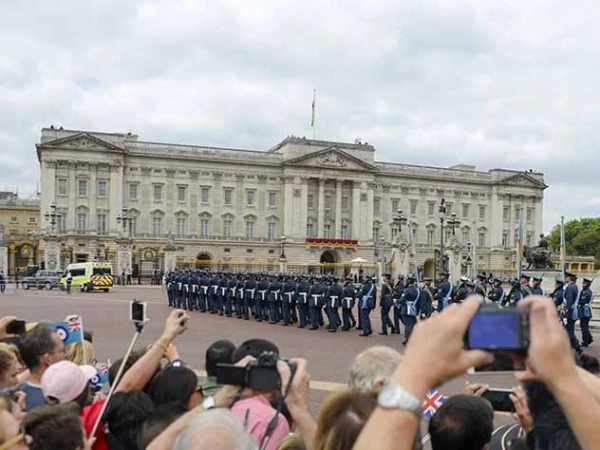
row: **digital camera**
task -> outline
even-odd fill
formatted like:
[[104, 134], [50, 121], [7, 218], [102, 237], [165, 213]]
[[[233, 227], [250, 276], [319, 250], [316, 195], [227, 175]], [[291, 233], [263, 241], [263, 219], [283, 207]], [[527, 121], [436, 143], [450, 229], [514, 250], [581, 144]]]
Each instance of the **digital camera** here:
[[[276, 353], [272, 352], [262, 352], [257, 359], [252, 361], [243, 367], [232, 364], [221, 363], [217, 365], [217, 382], [220, 384], [234, 385], [249, 388], [254, 390], [269, 391], [275, 390], [281, 388], [281, 381], [277, 367], [277, 363], [280, 359]], [[296, 366], [293, 362], [283, 359], [281, 360], [286, 362], [294, 374]]]

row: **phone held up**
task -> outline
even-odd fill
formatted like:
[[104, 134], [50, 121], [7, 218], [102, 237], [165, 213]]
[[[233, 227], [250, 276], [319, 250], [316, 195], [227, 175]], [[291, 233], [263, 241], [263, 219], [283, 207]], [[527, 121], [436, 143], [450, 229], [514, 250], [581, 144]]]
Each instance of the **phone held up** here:
[[495, 305], [483, 305], [473, 318], [470, 323], [465, 336], [465, 348], [470, 349], [479, 349], [494, 353], [495, 361], [487, 367], [475, 368], [475, 371], [510, 371], [522, 369], [522, 362], [528, 351], [530, 334], [529, 321], [529, 310], [518, 308], [499, 308]]
[[21, 335], [25, 334], [26, 330], [26, 321], [24, 320], [13, 320], [13, 321], [9, 323], [6, 327], [6, 333], [8, 334], [21, 336]]
[[511, 392], [512, 394], [512, 389], [488, 389], [482, 394], [482, 398], [488, 400], [492, 406], [493, 410], [499, 412], [515, 412], [515, 408], [513, 403], [510, 397]]
[[130, 302], [129, 320], [134, 323], [139, 324], [144, 324], [149, 321], [147, 309], [147, 302], [138, 302], [136, 299]]

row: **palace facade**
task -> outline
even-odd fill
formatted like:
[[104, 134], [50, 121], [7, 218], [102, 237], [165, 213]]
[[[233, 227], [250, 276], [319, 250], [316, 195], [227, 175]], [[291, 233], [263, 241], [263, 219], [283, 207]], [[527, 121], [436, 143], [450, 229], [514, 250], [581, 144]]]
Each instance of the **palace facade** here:
[[526, 244], [534, 244], [542, 229], [544, 184], [543, 173], [500, 169], [481, 171], [465, 165], [446, 168], [377, 161], [375, 147], [366, 143], [329, 142], [291, 136], [265, 151], [147, 142], [130, 133], [110, 133], [50, 128], [44, 128], [36, 148], [41, 170], [41, 217], [56, 212], [56, 225], [41, 224], [60, 241], [60, 260], [52, 263], [64, 268], [69, 262], [99, 259], [118, 260], [118, 241], [130, 238], [132, 270], [143, 275], [164, 267], [164, 246], [175, 246], [178, 265], [250, 270], [279, 270], [283, 261], [287, 271], [318, 271], [329, 268], [348, 271], [352, 260], [360, 260], [367, 271], [383, 257], [389, 264], [395, 239], [411, 227], [415, 236], [415, 261], [425, 273], [433, 275], [438, 265], [441, 233], [440, 204], [444, 198], [443, 234], [447, 242], [453, 235], [472, 251], [472, 263], [478, 271], [499, 272], [513, 269], [515, 262], [515, 243], [519, 212], [523, 212]]

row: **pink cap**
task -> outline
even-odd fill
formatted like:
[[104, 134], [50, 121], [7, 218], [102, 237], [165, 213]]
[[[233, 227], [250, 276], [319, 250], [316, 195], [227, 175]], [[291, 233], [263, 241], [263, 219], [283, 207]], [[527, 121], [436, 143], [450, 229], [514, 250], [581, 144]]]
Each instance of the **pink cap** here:
[[48, 367], [44, 373], [41, 380], [41, 386], [44, 396], [56, 398], [61, 404], [70, 402], [77, 398], [84, 390], [90, 381], [97, 373], [96, 369], [92, 366], [86, 365], [80, 366], [68, 361], [61, 361]]

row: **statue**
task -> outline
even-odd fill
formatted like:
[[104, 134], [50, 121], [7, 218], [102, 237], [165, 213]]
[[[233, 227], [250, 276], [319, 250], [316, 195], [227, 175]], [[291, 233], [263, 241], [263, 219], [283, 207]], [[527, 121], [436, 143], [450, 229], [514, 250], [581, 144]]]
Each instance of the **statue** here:
[[167, 237], [167, 246], [169, 246], [170, 247], [174, 245], [174, 239], [172, 234], [170, 230], [169, 231]]
[[528, 263], [528, 266], [526, 270], [535, 269], [533, 270], [553, 269], [554, 265], [552, 261], [552, 252], [548, 250], [548, 244], [547, 240], [543, 234], [540, 234], [540, 239], [536, 247], [524, 246], [524, 256]]

